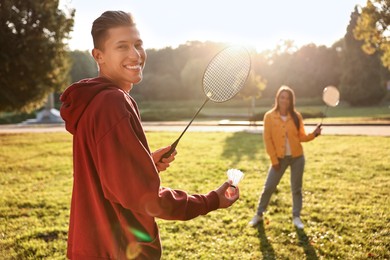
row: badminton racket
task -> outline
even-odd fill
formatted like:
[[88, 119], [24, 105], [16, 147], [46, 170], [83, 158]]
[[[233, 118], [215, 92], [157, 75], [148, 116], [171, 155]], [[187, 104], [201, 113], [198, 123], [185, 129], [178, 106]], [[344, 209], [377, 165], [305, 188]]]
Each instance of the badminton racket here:
[[219, 103], [227, 101], [233, 98], [244, 86], [249, 74], [251, 66], [251, 61], [249, 53], [246, 48], [239, 46], [231, 46], [224, 49], [215, 55], [209, 63], [204, 72], [202, 81], [203, 89], [206, 99], [176, 141], [172, 143], [170, 150], [163, 155], [162, 158], [166, 158], [170, 156], [176, 148], [181, 138], [193, 121], [209, 100]]
[[324, 113], [322, 116], [321, 123], [318, 125], [322, 126], [322, 124], [323, 120], [327, 113], [329, 107], [336, 107], [339, 103], [340, 95], [339, 91], [336, 87], [332, 86], [328, 86], [324, 88], [323, 92], [323, 96], [322, 98], [325, 104], [326, 104], [326, 108]]

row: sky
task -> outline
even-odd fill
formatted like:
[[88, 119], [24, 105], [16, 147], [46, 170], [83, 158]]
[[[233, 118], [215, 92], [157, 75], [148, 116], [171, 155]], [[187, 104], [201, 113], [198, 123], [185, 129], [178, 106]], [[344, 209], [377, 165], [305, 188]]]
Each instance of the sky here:
[[76, 9], [75, 22], [69, 45], [71, 50], [89, 50], [93, 48], [90, 32], [93, 21], [105, 11], [110, 10], [120, 10], [132, 13], [135, 19], [146, 49], [152, 48], [159, 49], [167, 47], [174, 48], [189, 41], [206, 41], [221, 42], [229, 44], [240, 44], [252, 47], [259, 51], [273, 49], [279, 44], [286, 40], [292, 40], [297, 47], [312, 43], [329, 47], [335, 42], [344, 37], [351, 15], [356, 5], [365, 6], [367, 0], [227, 0], [75, 0], [60, 0], [60, 8], [68, 7]]

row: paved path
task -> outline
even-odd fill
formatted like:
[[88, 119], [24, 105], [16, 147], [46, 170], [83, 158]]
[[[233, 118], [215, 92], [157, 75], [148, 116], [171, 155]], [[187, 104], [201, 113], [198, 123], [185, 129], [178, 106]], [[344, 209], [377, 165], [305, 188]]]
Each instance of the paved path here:
[[[390, 136], [390, 124], [364, 124], [357, 125], [335, 124], [324, 124], [322, 134], [325, 135], [360, 135], [383, 136]], [[252, 125], [244, 121], [215, 121], [211, 122], [195, 122], [188, 128], [187, 132], [237, 132], [242, 131], [261, 134], [263, 132], [263, 128], [262, 124]], [[32, 125], [0, 125], [0, 133], [15, 133], [38, 132], [65, 132], [64, 124], [38, 124]], [[143, 122], [145, 131], [169, 131], [180, 132], [184, 130], [188, 122]], [[315, 126], [314, 124], [307, 124], [305, 126], [307, 133], [313, 130]]]

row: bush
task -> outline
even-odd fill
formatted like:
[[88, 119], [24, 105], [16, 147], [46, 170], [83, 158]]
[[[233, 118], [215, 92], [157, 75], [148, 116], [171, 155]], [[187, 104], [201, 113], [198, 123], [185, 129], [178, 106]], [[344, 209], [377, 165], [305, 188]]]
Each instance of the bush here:
[[[300, 112], [302, 116], [304, 119], [313, 118], [320, 118], [324, 116], [323, 112], [314, 111], [312, 112]], [[249, 116], [249, 121], [263, 121], [264, 115], [266, 113], [258, 113], [254, 115], [250, 117]]]
[[31, 112], [29, 113], [4, 113], [0, 114], [0, 124], [15, 124], [20, 123], [28, 119], [36, 117], [35, 112]]
[[[143, 121], [173, 121], [182, 120], [186, 119], [191, 118], [195, 115], [196, 111], [193, 109], [179, 109], [175, 110], [169, 109], [152, 109], [154, 110], [141, 111], [141, 117]], [[200, 115], [199, 113], [198, 117], [202, 117], [201, 113]]]

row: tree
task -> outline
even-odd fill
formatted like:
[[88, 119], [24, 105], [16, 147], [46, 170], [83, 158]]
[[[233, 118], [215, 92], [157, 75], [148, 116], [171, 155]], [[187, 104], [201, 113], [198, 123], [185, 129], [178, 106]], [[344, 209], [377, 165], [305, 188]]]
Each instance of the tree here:
[[378, 51], [381, 53], [381, 57], [383, 65], [390, 71], [390, 26], [390, 0], [368, 0], [366, 6], [362, 8], [361, 14], [359, 20], [358, 20], [353, 32], [357, 40], [364, 40], [364, 44], [362, 46], [363, 50], [368, 54], [372, 54]]
[[204, 69], [207, 64], [205, 64], [205, 61], [199, 58], [195, 58], [193, 59], [189, 59], [186, 64], [181, 71], [180, 75], [181, 77], [182, 88], [181, 92], [183, 93], [183, 97], [188, 100], [193, 99], [200, 99], [204, 98], [204, 94], [202, 90], [201, 91], [202, 85], [202, 81]]
[[363, 41], [356, 40], [353, 35], [353, 29], [356, 25], [359, 18], [359, 13], [356, 7], [355, 10], [351, 15], [350, 23], [347, 28], [347, 32], [344, 38], [343, 61], [343, 72], [341, 77], [340, 90], [342, 99], [348, 102], [353, 106], [365, 105], [375, 105], [382, 99], [385, 93], [385, 88], [381, 80], [381, 66], [379, 58], [376, 54], [368, 55], [362, 51]]
[[70, 67], [68, 53], [65, 40], [69, 38], [69, 33], [73, 26], [74, 9], [66, 13], [58, 8], [59, 0], [13, 0], [13, 1], [0, 1], [0, 60], [0, 111], [9, 111], [20, 110], [28, 111], [38, 107], [45, 102], [48, 93], [60, 90], [68, 83], [68, 76]]
[[209, 61], [217, 52], [223, 48], [223, 44], [210, 42], [204, 42], [193, 41], [181, 45], [175, 49], [168, 47], [160, 50], [152, 49], [147, 50], [148, 61], [143, 72], [144, 77], [137, 87], [133, 88], [132, 95], [136, 95], [141, 100], [168, 100], [172, 101], [177, 100], [201, 100], [205, 97], [201, 89], [201, 83], [203, 72]]
[[261, 75], [262, 78], [266, 80], [267, 84], [262, 94], [265, 97], [273, 97], [279, 87], [283, 85], [287, 85], [291, 86], [291, 79], [290, 81], [291, 73], [291, 63], [293, 55], [289, 52], [266, 51], [260, 54], [260, 56], [264, 56], [263, 66], [259, 66], [256, 70], [256, 74]]
[[95, 61], [91, 55], [88, 51], [81, 51], [77, 50], [70, 53], [72, 66], [71, 67], [70, 74], [71, 78], [71, 82], [75, 82], [85, 78], [95, 77], [98, 73], [98, 69]]
[[255, 112], [256, 100], [260, 98], [263, 91], [266, 85], [266, 80], [262, 79], [260, 75], [256, 75], [254, 71], [255, 70], [251, 70], [246, 82], [244, 86], [240, 91], [237, 96], [240, 97], [245, 100], [250, 100], [250, 104], [248, 112], [250, 118], [255, 116]]
[[341, 73], [339, 72], [340, 66], [340, 60], [336, 50], [332, 48], [328, 48], [325, 46], [317, 46], [314, 44], [309, 44], [302, 47], [297, 51], [293, 55], [290, 68], [291, 79], [291, 83], [298, 97], [318, 97], [322, 95], [323, 88], [329, 85], [338, 85]]

